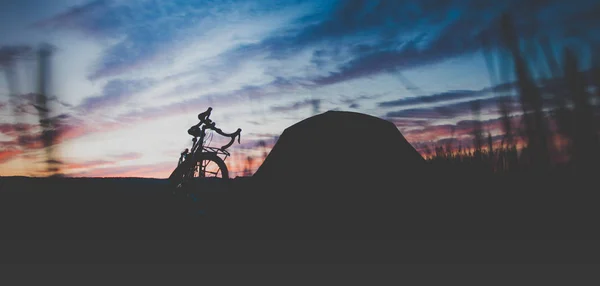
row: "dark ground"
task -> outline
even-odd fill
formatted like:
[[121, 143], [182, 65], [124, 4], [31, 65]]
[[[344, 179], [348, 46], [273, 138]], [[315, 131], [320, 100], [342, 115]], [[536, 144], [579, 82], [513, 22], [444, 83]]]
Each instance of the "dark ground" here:
[[42, 178], [0, 177], [0, 215], [3, 239], [314, 239], [598, 239], [598, 185], [571, 178], [547, 175], [542, 177], [519, 177], [481, 176], [477, 178], [443, 177], [393, 179], [387, 182], [346, 181], [342, 183], [294, 182], [261, 182], [248, 178], [219, 181], [198, 182], [189, 198], [183, 194], [174, 196], [164, 179], [72, 178]]

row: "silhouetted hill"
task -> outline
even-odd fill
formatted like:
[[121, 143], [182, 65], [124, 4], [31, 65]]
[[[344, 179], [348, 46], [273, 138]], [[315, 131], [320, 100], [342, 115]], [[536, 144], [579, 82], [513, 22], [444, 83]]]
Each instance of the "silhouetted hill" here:
[[292, 181], [286, 189], [271, 189], [250, 178], [197, 183], [190, 197], [174, 195], [163, 179], [115, 179], [81, 178], [76, 179], [0, 178], [0, 214], [4, 238], [36, 239], [45, 238], [78, 239], [177, 239], [182, 238], [267, 239], [470, 239], [595, 239], [599, 237], [594, 224], [599, 213], [596, 204], [599, 197], [593, 185], [564, 178], [492, 177], [466, 180], [462, 177], [426, 181], [416, 186], [389, 186], [391, 191], [345, 187], [330, 193], [317, 183], [310, 188]]

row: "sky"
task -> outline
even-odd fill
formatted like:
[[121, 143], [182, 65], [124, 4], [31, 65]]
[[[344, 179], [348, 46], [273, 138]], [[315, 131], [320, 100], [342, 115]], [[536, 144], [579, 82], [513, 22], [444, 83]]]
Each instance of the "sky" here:
[[[60, 119], [60, 134], [55, 145], [56, 155], [63, 163], [63, 173], [69, 176], [124, 176], [166, 178], [176, 166], [180, 151], [192, 145], [186, 129], [197, 123], [197, 114], [212, 106], [212, 118], [226, 133], [242, 128], [241, 144], [235, 143], [229, 150], [234, 155], [226, 160], [233, 176], [242, 175], [249, 156], [253, 158], [249, 168], [254, 171], [285, 128], [303, 119], [328, 110], [355, 111], [392, 121], [419, 152], [424, 143], [441, 143], [449, 140], [469, 142], [471, 103], [479, 99], [484, 130], [500, 140], [497, 100], [501, 97], [516, 99], [510, 73], [498, 73], [504, 60], [496, 55], [491, 69], [480, 44], [485, 40], [493, 52], [500, 48], [498, 24], [503, 11], [510, 13], [522, 39], [548, 38], [556, 55], [564, 47], [572, 47], [583, 60], [589, 55], [590, 46], [599, 44], [600, 4], [590, 0], [553, 1], [413, 0], [280, 1], [222, 0], [205, 1], [161, 0], [18, 0], [5, 0], [0, 6], [0, 152], [0, 176], [37, 176], [43, 169], [44, 152], [35, 138], [39, 128], [37, 113], [31, 103], [37, 90], [37, 62], [31, 52], [45, 42], [53, 47], [50, 63], [49, 93], [52, 116]], [[12, 89], [25, 102], [17, 117], [8, 101]], [[16, 125], [22, 127], [33, 140], [19, 145]], [[10, 82], [6, 64], [10, 58], [16, 62]], [[215, 135], [211, 144], [217, 146], [226, 140]], [[513, 104], [511, 111], [517, 116], [520, 108]]]

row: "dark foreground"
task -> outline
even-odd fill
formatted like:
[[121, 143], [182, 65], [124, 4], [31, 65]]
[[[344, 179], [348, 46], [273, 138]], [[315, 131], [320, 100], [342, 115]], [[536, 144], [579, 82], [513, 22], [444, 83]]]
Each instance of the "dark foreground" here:
[[597, 185], [577, 179], [554, 176], [532, 177], [496, 177], [462, 178], [461, 177], [409, 178], [385, 182], [344, 182], [340, 183], [298, 182], [262, 182], [247, 178], [219, 181], [198, 182], [189, 197], [182, 194], [174, 196], [165, 179], [30, 178], [18, 177], [0, 177], [0, 216], [3, 239], [270, 239], [598, 239], [599, 197]]

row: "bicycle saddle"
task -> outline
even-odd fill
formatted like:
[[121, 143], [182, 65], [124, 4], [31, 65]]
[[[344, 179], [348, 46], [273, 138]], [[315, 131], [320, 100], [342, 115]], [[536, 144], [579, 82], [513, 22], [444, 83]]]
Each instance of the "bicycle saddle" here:
[[195, 125], [188, 129], [188, 134], [195, 137], [199, 137], [201, 135], [201, 131], [199, 126]]

